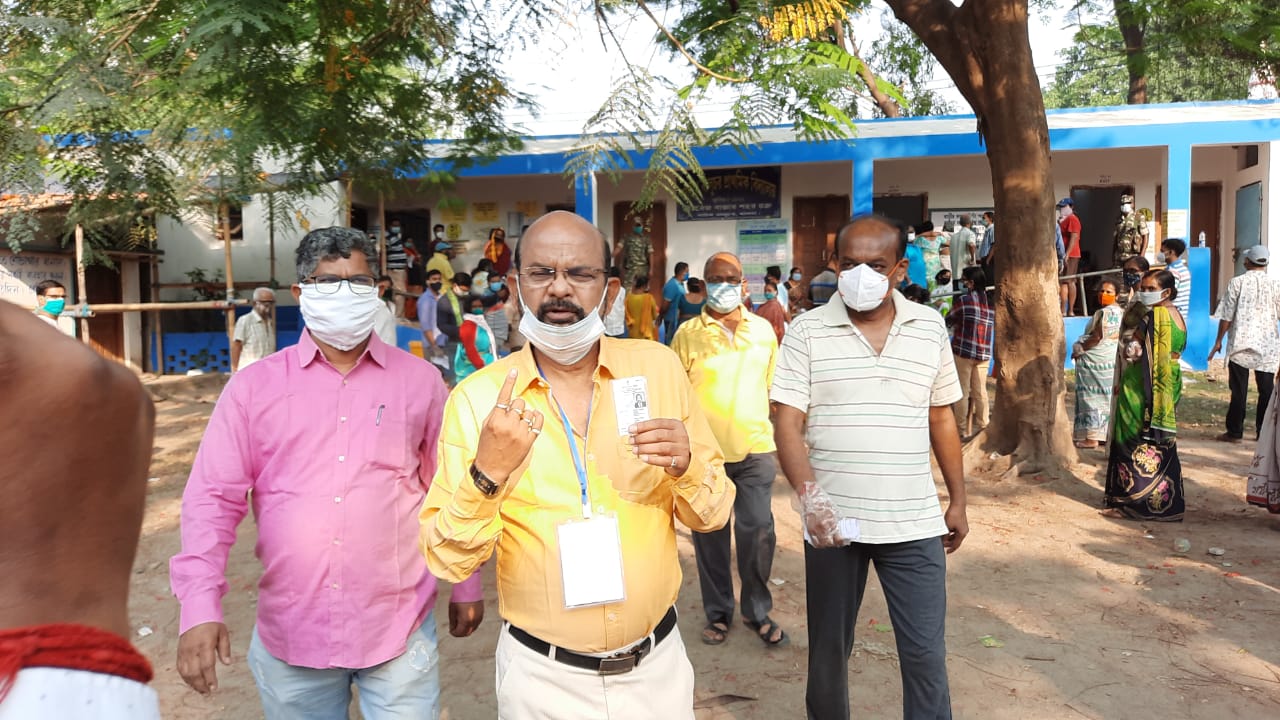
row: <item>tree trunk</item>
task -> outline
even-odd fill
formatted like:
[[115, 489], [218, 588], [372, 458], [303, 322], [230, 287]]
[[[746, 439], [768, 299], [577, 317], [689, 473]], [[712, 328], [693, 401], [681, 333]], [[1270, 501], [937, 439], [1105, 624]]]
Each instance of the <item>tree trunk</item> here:
[[1129, 78], [1127, 104], [1144, 104], [1148, 103], [1147, 78], [1149, 62], [1145, 47], [1145, 21], [1140, 15], [1140, 9], [1130, 0], [1114, 0], [1115, 17], [1125, 45], [1126, 67]]
[[972, 106], [987, 147], [997, 224], [994, 262], [1000, 269], [995, 303], [997, 383], [993, 422], [981, 447], [1011, 456], [1022, 473], [1064, 467], [1076, 460], [1070, 423], [1065, 410], [1064, 334], [1057, 290], [1057, 263], [1053, 245], [1053, 205], [1048, 136], [1043, 100], [1031, 53], [1027, 23], [1027, 0], [967, 0], [958, 8], [949, 0], [886, 0], [898, 19], [908, 25], [934, 54]]

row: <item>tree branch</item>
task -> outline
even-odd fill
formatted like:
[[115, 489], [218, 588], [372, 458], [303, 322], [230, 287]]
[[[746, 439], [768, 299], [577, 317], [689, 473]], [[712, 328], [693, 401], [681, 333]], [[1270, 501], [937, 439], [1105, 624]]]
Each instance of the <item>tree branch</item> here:
[[748, 78], [727, 76], [716, 72], [702, 64], [685, 48], [653, 13], [644, 0], [638, 0], [638, 5], [665, 36], [688, 61], [692, 65], [699, 71], [709, 76], [722, 81], [732, 83], [741, 83], [746, 82]]
[[[903, 109], [890, 97], [880, 89], [877, 79], [868, 64], [863, 58], [858, 44], [853, 36], [853, 29], [838, 19], [835, 25], [835, 35], [839, 45], [859, 61], [858, 75], [865, 85], [873, 100], [886, 117], [900, 117]], [[848, 42], [848, 48], [845, 48], [846, 38]]]

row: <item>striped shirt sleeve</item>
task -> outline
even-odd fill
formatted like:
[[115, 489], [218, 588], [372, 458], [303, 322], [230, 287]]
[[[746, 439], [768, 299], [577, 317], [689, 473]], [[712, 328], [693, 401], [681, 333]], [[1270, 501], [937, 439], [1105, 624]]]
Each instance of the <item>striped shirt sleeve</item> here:
[[959, 382], [954, 360], [953, 352], [947, 337], [945, 328], [940, 322], [938, 326], [940, 353], [938, 369], [931, 392], [931, 405], [936, 407], [950, 405], [960, 400], [963, 395]]
[[770, 394], [771, 401], [780, 403], [796, 408], [808, 414], [810, 406], [811, 377], [810, 372], [811, 366], [810, 349], [808, 339], [808, 323], [793, 322], [790, 329], [785, 335], [777, 354]]

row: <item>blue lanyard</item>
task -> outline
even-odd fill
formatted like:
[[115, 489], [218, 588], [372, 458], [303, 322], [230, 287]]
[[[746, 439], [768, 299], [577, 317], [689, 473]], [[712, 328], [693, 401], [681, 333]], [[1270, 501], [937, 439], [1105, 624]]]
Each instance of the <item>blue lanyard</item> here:
[[[584, 461], [575, 441], [574, 433], [570, 422], [562, 407], [554, 397], [554, 391], [549, 391], [550, 398], [559, 413], [570, 446], [572, 458], [580, 487], [584, 519], [591, 519], [592, 516], [588, 494], [587, 473]], [[590, 420], [592, 409], [589, 404], [587, 419], [587, 432], [589, 432]], [[538, 367], [539, 376], [550, 385], [540, 367]], [[585, 453], [585, 437], [583, 451]]]

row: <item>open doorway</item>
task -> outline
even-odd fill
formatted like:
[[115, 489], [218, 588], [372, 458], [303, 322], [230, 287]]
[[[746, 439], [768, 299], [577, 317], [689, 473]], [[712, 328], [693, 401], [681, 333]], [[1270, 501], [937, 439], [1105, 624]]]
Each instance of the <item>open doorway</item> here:
[[667, 235], [665, 203], [655, 202], [646, 212], [636, 213], [632, 210], [633, 201], [621, 201], [614, 204], [613, 247], [629, 235], [634, 234], [634, 227], [637, 221], [644, 227], [643, 231], [648, 233], [653, 249], [652, 259], [649, 272], [651, 293], [660, 299], [662, 288], [667, 276]]
[[[837, 231], [849, 218], [850, 199], [848, 195], [829, 195], [813, 197], [794, 197], [793, 202], [793, 227], [792, 250], [793, 265], [800, 268], [803, 274], [802, 294], [808, 298], [808, 282], [826, 267], [826, 255], [834, 251], [834, 238]], [[783, 268], [785, 276], [787, 269]]]
[[1223, 184], [1215, 181], [1214, 183], [1192, 183], [1190, 222], [1189, 231], [1191, 236], [1186, 239], [1188, 246], [1195, 246], [1202, 232], [1205, 239], [1204, 245], [1210, 250], [1211, 266], [1211, 303], [1218, 297], [1220, 259], [1219, 252], [1221, 245], [1221, 213]]
[[[1134, 194], [1134, 188], [1130, 185], [1109, 185], [1105, 186], [1071, 186], [1071, 197], [1074, 202], [1074, 210], [1081, 223], [1081, 260], [1078, 271], [1082, 273], [1112, 269], [1117, 224], [1121, 214], [1121, 196]], [[1134, 206], [1143, 207], [1142, 202], [1136, 202]]]
[[882, 195], [873, 197], [873, 212], [889, 218], [903, 225], [908, 225], [918, 228], [928, 217], [928, 197], [926, 193], [917, 195]]

